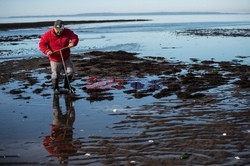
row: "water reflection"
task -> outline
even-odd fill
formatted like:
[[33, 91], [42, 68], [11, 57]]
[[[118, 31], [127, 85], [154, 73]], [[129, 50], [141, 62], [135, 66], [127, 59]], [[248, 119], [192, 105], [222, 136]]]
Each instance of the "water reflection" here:
[[73, 126], [75, 119], [75, 111], [74, 107], [73, 102], [69, 95], [65, 95], [64, 100], [65, 98], [65, 101], [66, 111], [63, 112], [60, 106], [60, 101], [59, 103], [60, 96], [58, 95], [54, 95], [53, 100], [53, 119], [51, 129], [51, 135], [47, 136], [44, 137], [43, 144], [45, 148], [48, 152], [50, 154], [57, 157], [58, 161], [60, 164], [67, 165], [68, 163], [69, 156], [74, 154], [77, 153], [78, 149], [80, 148], [80, 144], [78, 141], [74, 141], [73, 138]]

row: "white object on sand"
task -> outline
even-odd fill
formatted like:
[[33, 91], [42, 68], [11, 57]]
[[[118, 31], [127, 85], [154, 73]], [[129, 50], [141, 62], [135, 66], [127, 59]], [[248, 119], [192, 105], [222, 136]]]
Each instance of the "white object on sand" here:
[[91, 156], [91, 154], [90, 153], [86, 153], [85, 156]]
[[239, 160], [241, 158], [238, 156], [236, 156], [235, 159]]

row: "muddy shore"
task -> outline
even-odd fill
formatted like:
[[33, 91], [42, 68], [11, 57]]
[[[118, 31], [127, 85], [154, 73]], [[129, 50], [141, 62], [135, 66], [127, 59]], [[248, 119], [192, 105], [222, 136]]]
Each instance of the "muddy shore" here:
[[[1, 23], [0, 26], [0, 30], [18, 29], [29, 28], [38, 28], [42, 27], [53, 26], [54, 22], [55, 21], [46, 21], [44, 22], [34, 22], [28, 23], [30, 22], [18, 23], [4, 23], [6, 24]], [[65, 26], [66, 25], [75, 24], [85, 24], [102, 23], [120, 22], [129, 22], [146, 21], [151, 21], [148, 19], [121, 19], [117, 20], [91, 20], [73, 21], [64, 21]]]
[[[110, 79], [123, 79], [119, 93], [129, 96], [128, 100], [142, 100], [148, 96], [158, 100], [156, 103], [135, 108], [127, 106], [125, 111], [109, 114], [114, 117], [119, 116], [125, 118], [109, 127], [118, 131], [124, 131], [123, 135], [117, 136], [104, 136], [100, 135], [76, 138], [81, 143], [78, 152], [63, 154], [72, 159], [68, 161], [73, 164], [112, 165], [246, 165], [250, 164], [250, 112], [249, 108], [250, 94], [250, 66], [234, 62], [217, 62], [212, 60], [202, 61], [193, 58], [193, 63], [188, 63], [169, 61], [161, 57], [150, 57], [138, 58], [136, 54], [122, 51], [108, 52], [93, 51], [83, 54], [71, 55], [75, 66], [75, 75], [73, 85], [77, 90], [79, 95], [71, 99], [76, 101], [87, 100], [93, 102], [113, 100], [114, 96], [111, 90], [103, 88], [95, 81], [91, 85], [95, 84], [97, 88], [88, 90], [88, 77], [105, 80]], [[13, 95], [13, 99], [31, 101], [34, 96], [27, 91], [32, 91], [33, 94], [49, 97], [53, 97], [53, 93], [47, 93], [51, 88], [50, 67], [47, 57], [7, 61], [0, 64], [0, 81], [2, 93]], [[135, 135], [124, 134], [135, 129], [139, 129], [142, 131]], [[10, 82], [17, 82], [17, 86], [11, 89], [9, 87]], [[119, 84], [114, 84], [113, 88], [118, 88]], [[9, 162], [0, 162], [5, 165]], [[82, 96], [83, 92], [88, 96]], [[143, 78], [148, 80], [142, 82]]]
[[[140, 98], [149, 95], [153, 95], [153, 97], [158, 98], [164, 97], [175, 94], [182, 99], [199, 98], [207, 95], [199, 92], [220, 86], [230, 84], [242, 89], [246, 88], [250, 88], [250, 80], [248, 79], [250, 75], [250, 67], [236, 62], [218, 62], [211, 60], [201, 62], [197, 59], [191, 59], [195, 63], [189, 64], [178, 62], [168, 61], [161, 57], [149, 57], [140, 58], [136, 57], [136, 53], [129, 53], [124, 51], [108, 52], [93, 51], [84, 54], [72, 55], [72, 59], [74, 63], [76, 72], [74, 79], [77, 80], [87, 81], [86, 77], [91, 77], [98, 79], [124, 79], [123, 87], [128, 83], [132, 85], [131, 80], [138, 87], [130, 91], [125, 91], [125, 93], [131, 93], [135, 95], [135, 97]], [[29, 85], [32, 86], [42, 81], [38, 78], [31, 76], [32, 72], [37, 71], [40, 73], [46, 73], [45, 80], [50, 80], [50, 67], [47, 57], [43, 57], [41, 58], [33, 58], [22, 60], [13, 60], [0, 63], [1, 77], [0, 83], [5, 84], [11, 81], [21, 80], [29, 82]], [[129, 78], [145, 78], [149, 76], [157, 76], [157, 79], [151, 80], [153, 85], [158, 85], [159, 89], [154, 87], [146, 89], [140, 86], [140, 82], [131, 79], [130, 83], [125, 81]], [[43, 84], [43, 86], [50, 87], [50, 84]], [[88, 91], [88, 89], [78, 86]], [[94, 83], [98, 83], [96, 79]]]
[[176, 34], [178, 35], [195, 36], [215, 36], [232, 37], [250, 37], [250, 29], [222, 29], [217, 28], [213, 29], [191, 29], [183, 31], [177, 31]]

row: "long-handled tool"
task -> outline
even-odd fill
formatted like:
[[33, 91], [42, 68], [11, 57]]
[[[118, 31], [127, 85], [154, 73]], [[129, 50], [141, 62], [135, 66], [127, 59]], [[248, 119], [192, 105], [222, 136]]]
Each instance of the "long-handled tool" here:
[[68, 46], [66, 47], [64, 47], [60, 49], [53, 51], [53, 53], [64, 50], [65, 49], [70, 48]]
[[[61, 50], [59, 50], [61, 57], [62, 63], [64, 68], [65, 76], [66, 77], [69, 89], [70, 94], [71, 93], [75, 93], [70, 84], [70, 82], [69, 78], [67, 74], [66, 66], [64, 60], [62, 52], [62, 48]], [[65, 49], [64, 47], [63, 49]]]

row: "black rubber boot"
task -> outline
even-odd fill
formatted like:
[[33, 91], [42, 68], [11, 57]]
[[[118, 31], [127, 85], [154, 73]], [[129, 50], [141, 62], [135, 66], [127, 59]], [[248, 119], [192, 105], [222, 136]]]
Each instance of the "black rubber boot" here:
[[58, 78], [56, 79], [52, 79], [52, 86], [54, 90], [55, 93], [59, 93], [59, 88], [58, 84], [59, 82]]
[[[65, 75], [64, 82], [64, 88], [66, 89], [73, 90], [71, 91], [75, 92], [75, 88], [71, 86], [69, 86], [70, 81], [71, 83], [72, 79], [72, 76], [68, 76], [68, 80], [69, 79], [68, 81], [66, 76]], [[67, 82], [69, 81], [69, 83]]]

